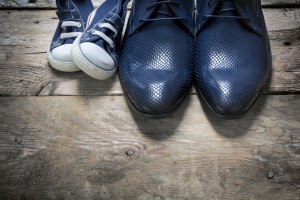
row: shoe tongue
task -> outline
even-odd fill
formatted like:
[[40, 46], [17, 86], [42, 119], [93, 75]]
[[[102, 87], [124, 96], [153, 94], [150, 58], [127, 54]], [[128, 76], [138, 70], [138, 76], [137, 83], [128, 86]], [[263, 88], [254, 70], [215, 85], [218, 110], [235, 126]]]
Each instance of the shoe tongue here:
[[[64, 44], [73, 44], [73, 43], [76, 38], [66, 38], [63, 43]], [[67, 27], [66, 33], [67, 32], [68, 33], [72, 32], [76, 32], [76, 28], [74, 27]]]
[[[169, 5], [165, 4], [161, 4], [161, 6], [160, 4], [156, 10], [157, 11], [163, 12], [166, 13], [171, 14], [172, 12]], [[166, 15], [158, 12], [154, 12], [154, 14], [153, 18], [158, 18], [156, 19], [162, 18], [166, 18], [170, 17]]]
[[73, 38], [68, 38], [68, 40], [67, 38], [63, 44], [73, 44], [74, 40]]
[[68, 9], [68, 0], [56, 0], [56, 3], [58, 10], [62, 9], [60, 10]]
[[218, 14], [218, 15], [225, 16], [233, 16], [237, 15], [237, 14], [235, 10], [230, 11], [226, 11], [222, 12], [220, 11], [232, 8], [235, 8], [235, 5], [233, 1], [231, 0], [225, 0], [221, 3], [220, 3], [215, 11], [215, 13], [218, 13]]

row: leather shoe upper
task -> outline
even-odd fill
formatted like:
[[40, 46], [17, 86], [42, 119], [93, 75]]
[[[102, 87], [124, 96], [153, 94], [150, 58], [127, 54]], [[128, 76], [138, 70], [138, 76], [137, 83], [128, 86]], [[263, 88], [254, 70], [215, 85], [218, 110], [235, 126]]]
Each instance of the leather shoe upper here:
[[169, 0], [165, 1], [155, 0], [135, 0], [133, 4], [132, 13], [130, 17], [124, 38], [120, 60], [119, 73], [121, 82], [127, 96], [134, 107], [141, 112], [147, 114], [163, 114], [172, 111], [182, 100], [188, 92], [191, 84], [193, 72], [193, 54], [194, 50], [193, 31], [194, 19], [193, 15], [194, 11], [194, 0]]
[[268, 37], [260, 2], [259, 0], [198, 0], [197, 6], [198, 14], [196, 20], [195, 73], [196, 81], [196, 87], [210, 108], [218, 114], [222, 116], [232, 117], [240, 115], [249, 109], [257, 97], [260, 91], [263, 87], [271, 71], [271, 54]]

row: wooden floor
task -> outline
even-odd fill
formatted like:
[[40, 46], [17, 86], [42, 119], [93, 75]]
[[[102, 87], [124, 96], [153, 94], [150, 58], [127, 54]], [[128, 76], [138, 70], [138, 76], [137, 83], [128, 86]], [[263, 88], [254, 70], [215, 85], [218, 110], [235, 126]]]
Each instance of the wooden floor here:
[[[0, 199], [139, 199], [241, 199], [300, 200], [300, 194], [300, 0], [262, 0], [271, 42], [274, 63], [271, 80], [254, 106], [247, 115], [240, 119], [232, 120], [219, 119], [204, 106], [193, 89], [184, 103], [174, 115], [166, 119], [154, 120], [135, 115], [129, 109], [124, 98], [117, 75], [108, 81], [96, 81], [81, 73], [62, 73], [49, 68], [47, 60], [46, 51], [57, 23], [54, 0], [27, 0], [0, 0], [0, 178]], [[99, 5], [101, 1], [94, 1], [95, 5]]]

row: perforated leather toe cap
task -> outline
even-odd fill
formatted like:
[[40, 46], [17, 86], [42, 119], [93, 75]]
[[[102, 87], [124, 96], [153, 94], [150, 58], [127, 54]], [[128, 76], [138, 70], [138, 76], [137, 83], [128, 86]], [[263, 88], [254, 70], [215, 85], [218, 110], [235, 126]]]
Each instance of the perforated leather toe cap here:
[[[229, 84], [227, 80], [222, 81], [214, 79], [210, 79], [207, 84], [202, 84], [200, 91], [204, 100], [207, 104], [214, 112], [220, 116], [227, 117], [234, 117], [243, 115], [250, 107], [255, 100], [259, 92], [260, 87], [260, 83], [247, 82], [248, 80], [243, 81], [235, 78], [237, 84]], [[241, 84], [244, 90], [240, 90], [240, 86]], [[197, 83], [197, 89], [199, 86]]]
[[127, 81], [123, 81], [123, 86], [129, 99], [134, 107], [141, 112], [147, 114], [165, 114], [170, 112], [180, 103], [187, 93], [188, 91], [186, 87], [185, 83], [177, 84], [177, 86], [174, 86], [175, 80], [176, 80], [176, 76], [171, 77], [159, 80], [159, 79], [146, 80], [136, 77], [132, 77], [125, 80]]

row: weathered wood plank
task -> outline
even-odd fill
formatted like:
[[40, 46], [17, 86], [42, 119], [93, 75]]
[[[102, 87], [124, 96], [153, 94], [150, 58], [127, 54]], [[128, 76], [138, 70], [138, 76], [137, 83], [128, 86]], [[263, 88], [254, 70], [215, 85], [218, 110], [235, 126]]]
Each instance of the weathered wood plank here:
[[[70, 74], [57, 72], [48, 67], [46, 55], [46, 50], [56, 27], [57, 19], [53, 11], [14, 11], [0, 11], [0, 22], [2, 26], [0, 30], [0, 95], [4, 96], [9, 95], [67, 95], [121, 95], [122, 91], [117, 77], [107, 81], [100, 81], [94, 80], [82, 73], [74, 73]], [[300, 91], [300, 58], [299, 54], [300, 50], [300, 9], [265, 9], [264, 11], [269, 31], [273, 53], [274, 66], [270, 86], [264, 90], [265, 93], [287, 93]]]
[[[51, 9], [55, 9], [56, 7], [55, 0], [16, 0], [0, 0], [0, 8], [32, 8]], [[94, 6], [98, 6], [104, 2], [104, 0], [92, 0]], [[289, 1], [288, 3], [294, 3], [290, 1]]]
[[234, 120], [223, 120], [216, 117], [201, 106], [197, 96], [191, 95], [174, 115], [168, 119], [156, 120], [146, 119], [130, 112], [123, 97], [0, 97], [0, 199], [231, 199], [280, 199], [299, 200], [300, 192], [300, 112], [299, 108], [300, 96], [262, 96], [251, 111], [242, 119]]
[[[32, 8], [51, 9], [56, 9], [55, 0], [0, 0], [0, 8]], [[262, 5], [265, 6], [291, 6], [291, 5], [295, 6], [300, 5], [300, 1], [298, 0], [262, 0]], [[105, 1], [103, 0], [92, 0], [94, 6], [98, 6]], [[129, 9], [131, 6], [132, 0], [129, 4]]]
[[265, 6], [281, 6], [296, 5], [294, 6], [300, 5], [300, 1], [298, 0], [261, 0], [262, 5]]

